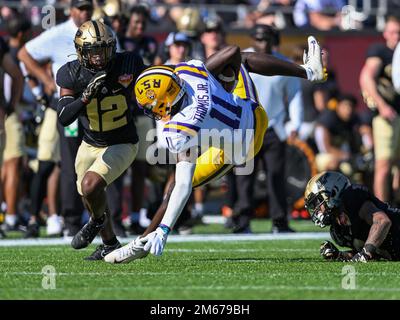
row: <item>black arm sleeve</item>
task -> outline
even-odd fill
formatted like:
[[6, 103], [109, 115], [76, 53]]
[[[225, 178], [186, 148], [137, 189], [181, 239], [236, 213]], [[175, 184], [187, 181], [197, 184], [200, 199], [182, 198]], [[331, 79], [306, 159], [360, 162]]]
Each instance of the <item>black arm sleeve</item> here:
[[79, 115], [82, 110], [86, 106], [82, 101], [80, 98], [76, 99], [74, 97], [70, 96], [64, 96], [59, 99], [57, 106], [57, 112], [59, 121], [63, 126], [67, 126], [77, 119]]

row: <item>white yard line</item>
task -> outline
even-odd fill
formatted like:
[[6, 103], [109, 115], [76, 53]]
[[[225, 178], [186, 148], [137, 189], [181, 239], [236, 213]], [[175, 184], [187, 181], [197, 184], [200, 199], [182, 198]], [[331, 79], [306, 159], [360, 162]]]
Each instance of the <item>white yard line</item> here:
[[[172, 235], [168, 237], [168, 242], [171, 243], [200, 242], [222, 242], [226, 241], [230, 242], [235, 241], [255, 241], [278, 240], [299, 240], [322, 239], [330, 239], [329, 233], [321, 232], [299, 232], [299, 233], [273, 234], [207, 234], [185, 235]], [[31, 246], [67, 245], [70, 245], [71, 238], [57, 238], [45, 239], [6, 239], [0, 240], [0, 247]], [[126, 238], [121, 238], [120, 241], [126, 243], [135, 239], [137, 237], [130, 237]], [[95, 244], [100, 244], [102, 239], [97, 238], [92, 242]]]
[[[352, 294], [359, 292], [400, 292], [400, 288], [370, 287], [357, 287], [353, 290], [345, 290], [339, 286], [335, 287], [315, 286], [290, 286], [286, 285], [270, 286], [267, 283], [265, 286], [261, 285], [237, 286], [197, 286], [193, 285], [187, 286], [135, 286], [129, 286], [114, 288], [116, 287], [99, 287], [93, 288], [79, 287], [80, 291], [88, 290], [93, 291], [133, 291], [136, 293], [140, 291], [168, 291], [179, 290], [180, 292], [189, 291], [189, 292], [197, 290], [206, 291], [229, 291], [248, 290], [271, 291], [281, 290], [290, 292], [297, 291], [339, 291], [343, 292], [346, 291]], [[45, 292], [46, 290], [39, 288], [7, 288], [7, 291], [41, 291]], [[62, 288], [58, 287], [53, 291], [71, 291], [75, 292], [77, 288]]]

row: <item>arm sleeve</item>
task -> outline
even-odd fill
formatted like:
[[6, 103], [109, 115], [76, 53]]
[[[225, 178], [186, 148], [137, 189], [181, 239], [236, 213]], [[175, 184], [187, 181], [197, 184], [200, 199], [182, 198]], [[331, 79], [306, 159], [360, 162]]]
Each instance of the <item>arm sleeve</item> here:
[[[64, 126], [68, 126], [77, 119], [80, 113], [86, 106], [80, 98], [76, 98], [71, 95], [67, 95], [60, 98], [57, 104], [57, 111], [59, 122]], [[57, 73], [56, 78], [56, 82], [59, 87], [69, 89], [74, 91], [74, 83], [71, 77], [67, 63], [60, 68]]]
[[392, 79], [394, 87], [397, 93], [400, 94], [400, 44], [398, 44], [395, 50], [393, 58], [392, 67]]
[[82, 101], [80, 98], [76, 99], [72, 96], [62, 96], [59, 100], [57, 106], [57, 112], [59, 121], [63, 126], [67, 126], [74, 122], [78, 117], [80, 113], [86, 106]]
[[168, 226], [172, 229], [181, 213], [191, 193], [192, 187], [192, 180], [196, 164], [186, 161], [181, 161], [176, 164], [175, 181], [175, 185], [170, 197], [166, 211], [161, 223]]

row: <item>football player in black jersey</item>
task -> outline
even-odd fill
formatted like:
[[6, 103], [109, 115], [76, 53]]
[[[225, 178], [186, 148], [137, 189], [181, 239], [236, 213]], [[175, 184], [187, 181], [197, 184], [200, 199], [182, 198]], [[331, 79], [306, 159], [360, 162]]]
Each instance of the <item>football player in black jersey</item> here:
[[104, 255], [120, 246], [111, 227], [107, 212], [105, 188], [125, 171], [135, 159], [138, 139], [132, 116], [133, 98], [133, 88], [136, 78], [144, 68], [142, 59], [137, 55], [129, 52], [121, 53], [116, 53], [116, 39], [110, 28], [99, 21], [88, 21], [81, 26], [77, 32], [74, 40], [77, 52], [78, 59], [68, 63], [61, 67], [57, 74], [56, 80], [61, 89], [58, 105], [58, 117], [61, 124], [66, 127], [78, 117], [84, 128], [83, 141], [78, 151], [75, 163], [78, 190], [91, 216], [89, 221], [74, 237], [71, 244], [73, 248], [80, 249], [88, 246], [100, 230], [104, 244], [98, 248], [92, 256], [93, 259], [102, 259]]
[[308, 183], [305, 193], [305, 205], [315, 224], [321, 227], [330, 226], [330, 233], [333, 239], [339, 246], [348, 247], [350, 251], [339, 251], [332, 242], [326, 241], [321, 244], [320, 253], [326, 260], [339, 261], [365, 262], [382, 259], [400, 261], [400, 210], [392, 207], [376, 198], [365, 186], [350, 183], [349, 179], [339, 172], [327, 171], [314, 176]]

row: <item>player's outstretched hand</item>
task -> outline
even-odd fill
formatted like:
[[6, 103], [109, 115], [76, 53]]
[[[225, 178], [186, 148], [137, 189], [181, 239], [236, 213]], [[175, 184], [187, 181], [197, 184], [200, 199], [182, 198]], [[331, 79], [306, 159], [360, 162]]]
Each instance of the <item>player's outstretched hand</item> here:
[[312, 82], [323, 82], [327, 80], [327, 75], [326, 68], [324, 68], [322, 60], [322, 52], [319, 44], [317, 40], [312, 36], [308, 36], [308, 48], [307, 52], [304, 52], [303, 59], [304, 64], [300, 65], [306, 70], [307, 74], [307, 78]]
[[324, 259], [329, 260], [335, 260], [337, 259], [339, 255], [339, 251], [338, 249], [332, 242], [328, 241], [324, 241], [320, 246], [320, 254]]
[[99, 71], [101, 72], [96, 73], [90, 81], [85, 89], [82, 94], [82, 100], [84, 103], [88, 103], [94, 98], [98, 91], [101, 86], [105, 83], [105, 79], [107, 75], [105, 71]]
[[156, 230], [150, 233], [146, 236], [142, 238], [142, 242], [145, 243], [144, 248], [145, 251], [150, 251], [150, 253], [157, 256], [161, 256], [163, 252], [167, 239], [168, 235], [170, 231], [169, 227], [168, 227], [164, 225], [160, 225]]

